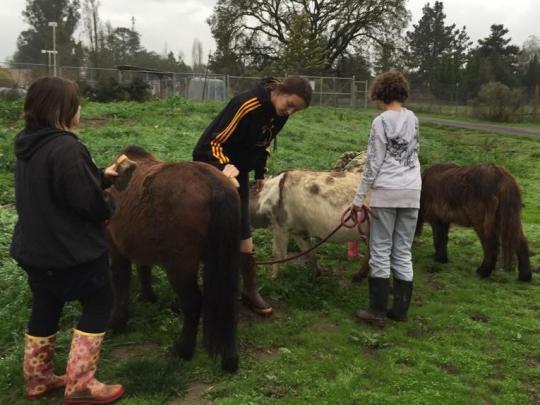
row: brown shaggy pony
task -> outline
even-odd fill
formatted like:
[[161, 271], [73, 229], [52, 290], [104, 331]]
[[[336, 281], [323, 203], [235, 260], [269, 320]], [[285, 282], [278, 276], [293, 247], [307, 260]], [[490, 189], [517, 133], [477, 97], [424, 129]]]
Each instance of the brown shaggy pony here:
[[521, 219], [522, 200], [520, 188], [510, 173], [503, 167], [496, 165], [483, 165], [461, 166], [453, 164], [434, 164], [423, 172], [420, 210], [417, 229], [417, 234], [421, 234], [422, 222], [428, 222], [432, 225], [436, 261], [443, 263], [448, 261], [447, 251], [448, 235], [450, 223], [473, 228], [481, 240], [485, 258], [476, 272], [482, 277], [488, 277], [495, 267], [500, 243], [503, 251], [503, 266], [506, 271], [511, 271], [516, 255], [518, 261], [519, 281], [531, 281], [532, 277], [530, 266], [528, 246], [522, 230]]
[[[138, 164], [127, 187], [119, 192], [114, 186], [109, 189], [116, 203], [116, 211], [106, 227], [110, 241], [111, 267], [115, 285], [116, 303], [111, 322], [111, 328], [119, 330], [126, 324], [128, 317], [129, 285], [132, 262], [140, 266], [159, 265], [165, 269], [170, 283], [178, 296], [184, 316], [181, 334], [172, 347], [172, 352], [187, 361], [193, 357], [199, 320], [202, 309], [204, 346], [211, 356], [221, 355], [223, 369], [234, 371], [238, 368], [238, 357], [236, 343], [238, 277], [238, 263], [240, 236], [240, 204], [238, 194], [231, 182], [217, 169], [208, 164], [196, 162], [170, 163], [162, 162], [140, 147], [129, 147], [122, 152]], [[203, 261], [203, 295], [198, 286], [198, 269]]]

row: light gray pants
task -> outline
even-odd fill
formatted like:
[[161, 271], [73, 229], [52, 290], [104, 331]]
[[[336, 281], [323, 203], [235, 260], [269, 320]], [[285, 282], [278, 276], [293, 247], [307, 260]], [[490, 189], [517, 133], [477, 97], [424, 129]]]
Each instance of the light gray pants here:
[[394, 277], [404, 281], [413, 281], [413, 274], [411, 248], [414, 237], [419, 210], [415, 208], [391, 208], [371, 207], [372, 212], [370, 232], [370, 257], [369, 261], [370, 269], [370, 277], [383, 278], [389, 278], [391, 271], [394, 271]]

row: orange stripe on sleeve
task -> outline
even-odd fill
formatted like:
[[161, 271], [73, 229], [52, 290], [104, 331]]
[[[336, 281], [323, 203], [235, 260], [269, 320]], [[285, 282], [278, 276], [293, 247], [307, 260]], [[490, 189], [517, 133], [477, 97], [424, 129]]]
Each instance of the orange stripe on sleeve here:
[[248, 113], [256, 109], [261, 106], [261, 104], [256, 97], [244, 102], [231, 121], [227, 127], [210, 142], [213, 156], [222, 164], [228, 163], [229, 159], [224, 155], [222, 146], [220, 145], [227, 140], [237, 127], [239, 121]]
[[216, 141], [221, 143], [225, 141], [230, 135], [235, 130], [238, 123], [247, 113], [260, 106], [261, 104], [255, 96], [253, 98], [243, 103], [229, 124], [215, 139]]

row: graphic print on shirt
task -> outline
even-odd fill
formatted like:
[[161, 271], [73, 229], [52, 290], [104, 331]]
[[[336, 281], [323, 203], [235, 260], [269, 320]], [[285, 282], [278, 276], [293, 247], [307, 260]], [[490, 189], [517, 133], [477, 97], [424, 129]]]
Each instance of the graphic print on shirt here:
[[268, 124], [263, 126], [261, 130], [262, 134], [261, 138], [259, 140], [256, 144], [256, 146], [263, 147], [268, 147], [273, 139], [274, 138], [274, 134], [276, 127], [274, 122], [274, 118], [271, 118]]
[[386, 135], [388, 133], [386, 121], [383, 118], [382, 122], [386, 138], [387, 138], [387, 152], [403, 166], [407, 166], [411, 168], [415, 167], [418, 155], [418, 144], [419, 138], [418, 129], [418, 125], [416, 122], [415, 125], [414, 145], [411, 149], [410, 143], [405, 139], [398, 136], [389, 139]]

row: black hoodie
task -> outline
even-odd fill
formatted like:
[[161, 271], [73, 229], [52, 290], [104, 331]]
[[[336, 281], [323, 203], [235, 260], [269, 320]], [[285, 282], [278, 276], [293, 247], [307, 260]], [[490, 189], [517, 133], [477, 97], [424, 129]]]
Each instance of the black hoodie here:
[[264, 81], [254, 89], [240, 94], [234, 97], [206, 129], [200, 138], [193, 152], [193, 160], [207, 162], [222, 170], [227, 163], [232, 163], [241, 171], [248, 171], [255, 170], [255, 178], [260, 179], [264, 178], [266, 161], [269, 154], [268, 147], [285, 124], [288, 117], [278, 116], [270, 99], [270, 91], [265, 84], [275, 80], [270, 78]]
[[114, 208], [109, 195], [103, 192], [100, 171], [93, 162], [87, 149], [73, 133], [50, 128], [36, 130], [24, 130], [15, 136], [15, 154], [17, 158], [15, 172], [15, 194], [18, 219], [14, 232], [11, 247], [11, 255], [23, 267], [32, 268], [55, 269], [72, 267], [92, 261], [106, 253], [108, 246], [100, 223], [111, 217]]

